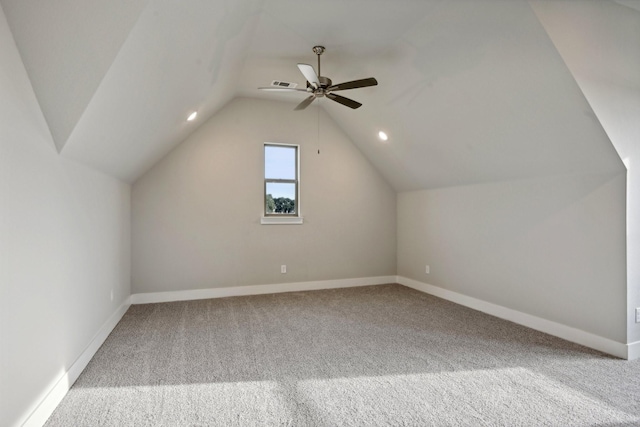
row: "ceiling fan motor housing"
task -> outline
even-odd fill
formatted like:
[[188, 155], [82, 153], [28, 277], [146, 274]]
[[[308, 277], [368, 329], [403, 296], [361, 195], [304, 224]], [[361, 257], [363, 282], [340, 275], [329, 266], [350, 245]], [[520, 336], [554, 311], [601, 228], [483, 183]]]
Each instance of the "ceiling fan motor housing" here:
[[[319, 76], [318, 79], [320, 83], [320, 87], [317, 89], [313, 91], [316, 96], [324, 96], [326, 92], [326, 88], [327, 88], [332, 85], [332, 80], [328, 78], [323, 76]], [[307, 88], [311, 88], [313, 89], [312, 85], [307, 81]]]

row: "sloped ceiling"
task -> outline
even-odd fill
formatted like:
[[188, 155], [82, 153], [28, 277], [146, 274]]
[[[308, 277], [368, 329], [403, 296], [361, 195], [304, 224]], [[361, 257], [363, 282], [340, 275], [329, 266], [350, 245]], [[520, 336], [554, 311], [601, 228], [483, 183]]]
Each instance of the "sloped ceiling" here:
[[[289, 99], [293, 108], [305, 94], [278, 95], [255, 90], [277, 79], [305, 84], [296, 62], [317, 63], [311, 47], [320, 43], [328, 48], [322, 58], [322, 74], [337, 82], [375, 76], [380, 86], [342, 93], [365, 104], [356, 111], [325, 100], [319, 103], [398, 191], [578, 172], [608, 173], [622, 170], [622, 165], [593, 112], [527, 1], [479, 0], [326, 0], [206, 0], [179, 2], [164, 0], [43, 2], [35, 0], [0, 0], [55, 142], [61, 154], [131, 183], [191, 132], [235, 96]], [[200, 113], [197, 121], [189, 124], [185, 119], [193, 109]], [[375, 136], [383, 128], [391, 138], [383, 144]], [[316, 114], [314, 106], [298, 114]]]

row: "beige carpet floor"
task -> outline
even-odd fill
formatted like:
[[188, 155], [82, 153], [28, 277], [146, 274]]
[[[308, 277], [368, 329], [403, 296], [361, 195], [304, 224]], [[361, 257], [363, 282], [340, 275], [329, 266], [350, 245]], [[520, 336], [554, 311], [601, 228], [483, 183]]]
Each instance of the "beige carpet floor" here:
[[132, 306], [51, 417], [46, 426], [488, 426], [544, 426], [581, 427], [640, 426], [640, 361], [623, 361], [398, 285], [391, 285]]

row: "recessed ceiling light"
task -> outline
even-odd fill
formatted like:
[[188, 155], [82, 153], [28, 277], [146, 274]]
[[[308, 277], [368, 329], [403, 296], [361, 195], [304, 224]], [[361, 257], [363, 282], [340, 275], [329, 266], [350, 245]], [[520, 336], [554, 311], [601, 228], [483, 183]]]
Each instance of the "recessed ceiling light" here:
[[192, 112], [189, 116], [188, 115], [187, 121], [192, 121], [196, 119], [197, 115], [197, 111]]
[[378, 135], [381, 140], [383, 141], [387, 141], [388, 139], [388, 135], [383, 131], [379, 131]]

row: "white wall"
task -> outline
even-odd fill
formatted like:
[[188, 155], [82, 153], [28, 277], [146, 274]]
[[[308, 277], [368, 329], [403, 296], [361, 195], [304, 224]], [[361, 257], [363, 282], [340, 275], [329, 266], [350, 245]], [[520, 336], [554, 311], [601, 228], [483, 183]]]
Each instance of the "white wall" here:
[[130, 295], [130, 186], [59, 157], [37, 102], [4, 15], [0, 9], [0, 137], [0, 424], [7, 426], [22, 424], [45, 395], [77, 359], [103, 325]]
[[640, 11], [614, 2], [553, 2], [531, 1], [532, 6], [567, 65], [599, 120], [628, 169], [627, 230], [627, 342], [640, 344], [640, 323], [635, 323], [635, 308], [640, 306], [640, 212]]
[[[416, 280], [589, 332], [625, 344], [625, 177], [623, 172], [616, 175], [569, 175], [401, 193], [398, 197], [398, 275]], [[426, 264], [430, 265], [430, 274], [425, 273]]]
[[[396, 275], [396, 196], [394, 191], [325, 113], [321, 113], [320, 151], [318, 156], [318, 114], [315, 105], [302, 112], [292, 111], [295, 104], [243, 98], [236, 98], [197, 130], [183, 143], [134, 183], [132, 190], [132, 292], [139, 293]], [[301, 212], [305, 222], [301, 225], [261, 225], [263, 194], [263, 142], [301, 144]], [[287, 274], [280, 274], [281, 264], [287, 264]]]

